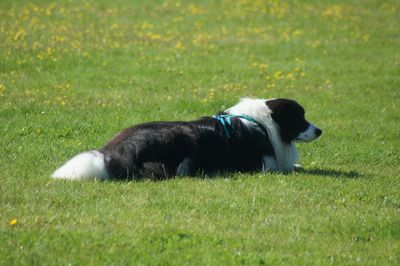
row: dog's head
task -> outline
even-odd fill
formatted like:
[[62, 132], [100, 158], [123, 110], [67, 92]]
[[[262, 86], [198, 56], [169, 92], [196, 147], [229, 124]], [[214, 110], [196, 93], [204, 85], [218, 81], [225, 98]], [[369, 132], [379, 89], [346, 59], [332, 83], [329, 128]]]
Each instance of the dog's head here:
[[267, 100], [266, 104], [271, 111], [271, 117], [274, 121], [280, 128], [280, 134], [283, 141], [289, 143], [293, 141], [302, 142], [308, 142], [312, 141], [316, 139], [322, 134], [322, 130], [318, 128], [309, 122], [305, 118], [305, 113], [304, 108], [295, 101], [292, 100], [279, 98], [280, 99], [275, 99]]

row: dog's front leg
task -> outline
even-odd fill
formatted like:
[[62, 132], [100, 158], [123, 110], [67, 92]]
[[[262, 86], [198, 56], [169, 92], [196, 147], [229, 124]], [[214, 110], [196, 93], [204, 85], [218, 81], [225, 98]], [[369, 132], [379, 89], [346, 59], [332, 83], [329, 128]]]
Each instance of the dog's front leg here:
[[265, 172], [276, 172], [278, 169], [276, 160], [273, 156], [269, 155], [266, 155], [262, 157], [262, 171]]
[[184, 159], [179, 165], [177, 169], [176, 175], [179, 176], [188, 176], [190, 173], [191, 168], [192, 160], [188, 158], [184, 158]]

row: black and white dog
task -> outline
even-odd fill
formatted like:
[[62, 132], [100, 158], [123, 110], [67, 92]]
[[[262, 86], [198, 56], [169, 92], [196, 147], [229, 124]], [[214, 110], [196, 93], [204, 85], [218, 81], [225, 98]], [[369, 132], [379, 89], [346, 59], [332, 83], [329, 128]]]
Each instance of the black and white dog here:
[[304, 116], [304, 110], [296, 101], [285, 99], [253, 99], [245, 98], [234, 106], [212, 117], [204, 117], [198, 120], [185, 122], [153, 122], [137, 125], [122, 131], [115, 136], [101, 149], [82, 153], [72, 158], [52, 174], [53, 178], [79, 180], [92, 178], [107, 179], [132, 179], [149, 178], [160, 179], [172, 176], [180, 176], [211, 173], [222, 170], [231, 171], [272, 171], [289, 172], [293, 171], [298, 159], [298, 154], [294, 142], [308, 142], [316, 139], [322, 134], [321, 130], [307, 121]]

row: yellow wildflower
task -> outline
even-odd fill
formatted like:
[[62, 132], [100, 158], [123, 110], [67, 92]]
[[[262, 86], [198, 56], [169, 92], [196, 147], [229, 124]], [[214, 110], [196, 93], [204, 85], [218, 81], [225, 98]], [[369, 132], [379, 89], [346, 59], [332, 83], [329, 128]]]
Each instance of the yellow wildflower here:
[[184, 44], [180, 41], [175, 45], [175, 47], [176, 49], [181, 50], [185, 50], [186, 48]]
[[291, 80], [292, 81], [296, 79], [294, 75], [292, 74], [294, 73], [289, 73], [286, 75], [286, 79], [289, 80]]
[[266, 70], [268, 67], [268, 65], [263, 63], [264, 64], [259, 64], [260, 71], [261, 70]]
[[282, 71], [276, 71], [274, 74], [275, 79], [279, 79], [277, 80], [282, 79]]
[[17, 219], [15, 218], [13, 219], [9, 222], [11, 226], [13, 226], [17, 225]]
[[0, 96], [3, 96], [6, 90], [6, 89], [5, 85], [1, 84], [0, 85]]
[[25, 39], [25, 38], [27, 35], [27, 33], [25, 29], [24, 28], [20, 28], [16, 33], [14, 37], [15, 42], [16, 41], [20, 39]]

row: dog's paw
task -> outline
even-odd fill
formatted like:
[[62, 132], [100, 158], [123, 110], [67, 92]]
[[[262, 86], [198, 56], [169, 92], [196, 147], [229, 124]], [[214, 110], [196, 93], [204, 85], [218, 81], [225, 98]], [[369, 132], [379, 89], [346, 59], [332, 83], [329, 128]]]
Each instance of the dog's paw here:
[[305, 169], [301, 166], [303, 165], [298, 164], [294, 164], [294, 171], [297, 171]]

